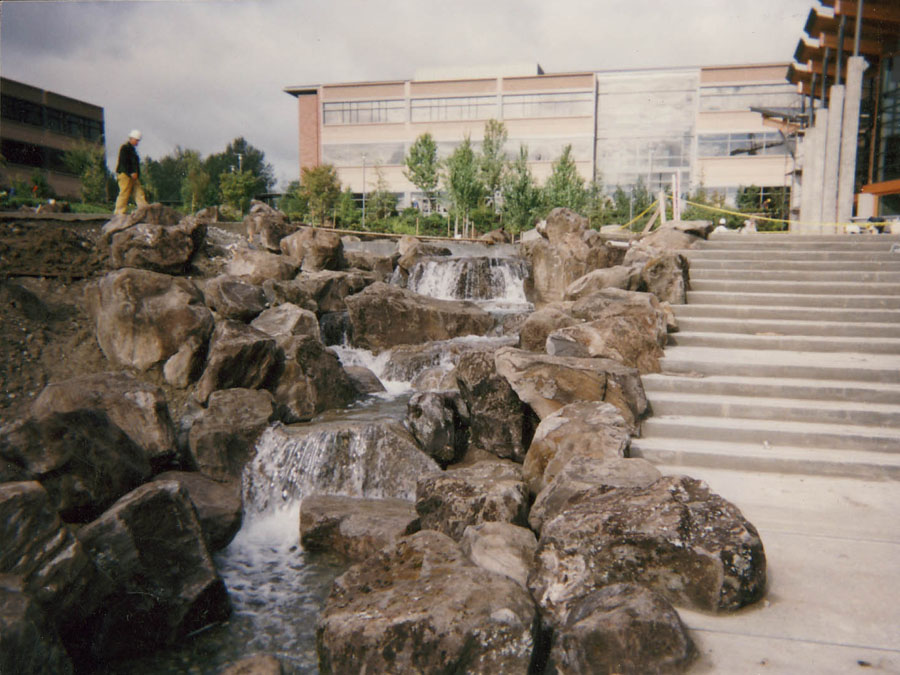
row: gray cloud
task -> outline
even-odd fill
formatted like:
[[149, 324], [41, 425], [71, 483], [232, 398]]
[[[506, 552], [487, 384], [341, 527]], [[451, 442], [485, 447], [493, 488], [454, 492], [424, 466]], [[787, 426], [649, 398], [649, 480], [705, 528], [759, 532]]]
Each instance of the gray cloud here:
[[436, 0], [257, 0], [57, 2], [0, 2], [0, 59], [4, 76], [104, 106], [110, 157], [131, 128], [140, 126], [145, 134], [141, 149], [146, 156], [163, 157], [178, 145], [207, 154], [218, 152], [240, 134], [266, 154], [282, 184], [298, 177], [295, 99], [282, 92], [285, 85], [412, 78], [416, 67], [540, 62], [547, 72], [790, 60], [812, 0], [761, 0], [751, 4], [722, 0], [687, 0], [677, 3], [654, 0], [568, 0], [456, 0], [450, 3]]

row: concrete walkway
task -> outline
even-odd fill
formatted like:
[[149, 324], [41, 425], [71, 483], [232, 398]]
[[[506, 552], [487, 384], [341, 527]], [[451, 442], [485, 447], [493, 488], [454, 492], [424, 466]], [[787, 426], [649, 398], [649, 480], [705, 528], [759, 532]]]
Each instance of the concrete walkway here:
[[643, 378], [653, 412], [633, 446], [633, 454], [653, 460], [664, 473], [683, 473], [705, 480], [714, 491], [736, 504], [761, 533], [768, 561], [768, 589], [764, 601], [734, 614], [715, 615], [679, 610], [702, 654], [690, 673], [900, 673], [900, 352], [900, 253], [889, 253], [898, 238], [878, 236], [793, 237], [782, 235], [731, 236], [712, 239], [696, 251], [690, 251], [692, 287], [687, 306], [675, 308], [680, 326], [662, 362], [663, 373]]

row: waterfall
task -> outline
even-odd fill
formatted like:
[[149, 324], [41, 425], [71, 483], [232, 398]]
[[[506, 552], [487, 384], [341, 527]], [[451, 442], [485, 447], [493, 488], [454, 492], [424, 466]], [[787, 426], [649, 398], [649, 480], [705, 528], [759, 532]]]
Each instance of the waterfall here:
[[416, 263], [410, 272], [406, 287], [417, 293], [438, 299], [481, 301], [491, 301], [502, 304], [529, 305], [524, 290], [524, 282], [528, 275], [527, 263], [521, 258], [509, 257], [454, 257], [442, 258], [434, 257]]

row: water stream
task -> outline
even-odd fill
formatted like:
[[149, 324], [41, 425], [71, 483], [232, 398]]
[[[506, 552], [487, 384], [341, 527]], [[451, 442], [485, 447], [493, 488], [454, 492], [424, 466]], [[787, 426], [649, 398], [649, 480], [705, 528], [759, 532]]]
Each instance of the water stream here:
[[[450, 369], [463, 341], [491, 340], [474, 336], [446, 342], [424, 356], [406, 360], [402, 368], [391, 362], [391, 352], [376, 355], [344, 345], [332, 345], [344, 365], [363, 365], [376, 373], [387, 391], [368, 397], [345, 410], [329, 411], [307, 425], [272, 425], [258, 440], [255, 459], [245, 467], [244, 479], [245, 514], [242, 529], [228, 547], [213, 557], [229, 591], [234, 612], [228, 621], [194, 635], [179, 647], [116, 666], [106, 672], [138, 674], [185, 673], [204, 675], [217, 673], [227, 664], [254, 653], [270, 653], [281, 659], [285, 674], [316, 673], [315, 621], [335, 577], [346, 567], [336, 558], [305, 553], [299, 543], [299, 506], [301, 497], [314, 491], [363, 496], [410, 496], [410, 486], [387, 485], [355, 468], [335, 469], [334, 454], [365, 459], [366, 453], [384, 452], [378, 439], [386, 419], [403, 420], [414, 377], [424, 368]], [[441, 299], [469, 299], [497, 314], [530, 310], [522, 288], [527, 271], [524, 262], [510, 254], [499, 257], [493, 247], [488, 255], [472, 257], [471, 253], [419, 263], [410, 276], [410, 290]]]

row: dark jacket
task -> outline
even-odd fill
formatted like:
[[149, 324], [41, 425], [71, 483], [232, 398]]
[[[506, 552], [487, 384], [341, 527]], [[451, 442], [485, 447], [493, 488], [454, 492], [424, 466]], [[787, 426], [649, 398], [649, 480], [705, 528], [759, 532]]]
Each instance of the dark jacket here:
[[116, 171], [117, 175], [122, 173], [130, 175], [137, 173], [140, 174], [140, 160], [136, 148], [129, 142], [127, 142], [120, 147]]

